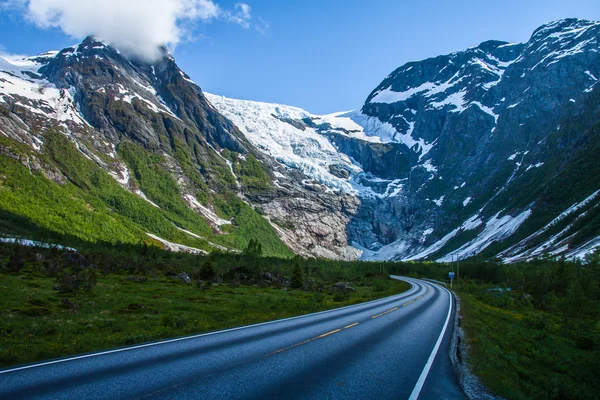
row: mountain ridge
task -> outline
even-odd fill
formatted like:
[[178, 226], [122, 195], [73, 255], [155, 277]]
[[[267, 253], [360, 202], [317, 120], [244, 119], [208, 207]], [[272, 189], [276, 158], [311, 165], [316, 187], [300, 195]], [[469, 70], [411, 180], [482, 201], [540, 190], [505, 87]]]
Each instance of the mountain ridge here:
[[[77, 46], [18, 60], [0, 58], [0, 160], [5, 161], [2, 170], [12, 171], [20, 165], [36, 177], [19, 179], [49, 179], [52, 193], [78, 189], [76, 198], [89, 205], [91, 196], [106, 216], [116, 212], [137, 240], [157, 240], [164, 245], [180, 244], [203, 251], [241, 251], [257, 227], [267, 243], [267, 254], [312, 256], [345, 259], [387, 260], [434, 259], [445, 261], [450, 255], [500, 257], [511, 262], [548, 255], [582, 257], [600, 244], [596, 194], [600, 181], [580, 172], [581, 164], [596, 172], [598, 165], [584, 153], [596, 150], [599, 115], [597, 83], [600, 23], [568, 18], [539, 27], [525, 44], [489, 40], [469, 49], [406, 64], [393, 71], [368, 96], [361, 110], [317, 116], [295, 107], [232, 99], [205, 93], [177, 65], [172, 56], [163, 50], [163, 58], [152, 64], [127, 58], [117, 50], [90, 37]], [[22, 181], [7, 183], [8, 178], [0, 183], [0, 208], [31, 219], [45, 228], [64, 231], [26, 207], [54, 207], [24, 198], [17, 190]], [[63, 160], [67, 153], [74, 164], [86, 165], [87, 176]], [[578, 180], [574, 193], [564, 193], [561, 184]], [[104, 170], [124, 192], [98, 178]], [[145, 206], [121, 205], [133, 201], [126, 192], [136, 196]], [[135, 216], [134, 207], [143, 207], [142, 216]], [[15, 207], [15, 200], [28, 206]]]

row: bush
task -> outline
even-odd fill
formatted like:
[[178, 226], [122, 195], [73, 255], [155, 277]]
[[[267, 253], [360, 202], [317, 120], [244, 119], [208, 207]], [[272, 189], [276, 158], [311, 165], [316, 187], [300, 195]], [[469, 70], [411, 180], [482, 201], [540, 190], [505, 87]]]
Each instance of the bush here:
[[374, 290], [377, 292], [382, 292], [388, 289], [389, 287], [389, 281], [379, 279], [374, 282]]
[[318, 303], [322, 303], [324, 301], [325, 297], [322, 293], [317, 293], [316, 295], [315, 293], [314, 300]]
[[97, 285], [98, 273], [95, 267], [72, 267], [57, 278], [57, 288], [60, 293], [64, 293], [75, 292], [79, 290], [90, 291]]
[[333, 300], [336, 302], [342, 302], [349, 299], [350, 297], [350, 293], [347, 291], [338, 291], [334, 293]]

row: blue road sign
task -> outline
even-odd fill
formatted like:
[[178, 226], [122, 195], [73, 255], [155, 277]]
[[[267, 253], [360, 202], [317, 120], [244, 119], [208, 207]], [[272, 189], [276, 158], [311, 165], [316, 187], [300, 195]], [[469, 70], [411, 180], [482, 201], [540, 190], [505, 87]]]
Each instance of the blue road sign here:
[[455, 273], [453, 272], [449, 272], [448, 276], [449, 276], [450, 279], [453, 279], [455, 277]]

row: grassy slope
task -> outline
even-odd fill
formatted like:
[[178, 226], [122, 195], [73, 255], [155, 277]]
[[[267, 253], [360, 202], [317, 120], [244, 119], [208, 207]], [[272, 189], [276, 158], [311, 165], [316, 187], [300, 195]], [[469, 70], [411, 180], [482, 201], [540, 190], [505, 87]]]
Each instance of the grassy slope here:
[[[99, 278], [98, 286], [90, 292], [66, 295], [52, 290], [55, 280], [36, 273], [31, 269], [15, 274], [0, 273], [0, 288], [3, 298], [0, 309], [0, 367], [21, 363], [190, 334], [244, 325], [329, 309], [387, 296], [407, 290], [409, 286], [405, 282], [391, 281], [385, 290], [376, 292], [373, 286], [358, 286], [349, 299], [335, 302], [332, 294], [249, 286], [235, 288], [222, 285], [203, 291], [192, 284], [185, 284], [165, 276], [156, 276], [141, 284], [126, 280], [127, 275], [113, 274]], [[69, 308], [68, 302], [77, 304], [75, 312]]]
[[[19, 224], [8, 221], [0, 225], [4, 236], [19, 233], [23, 236], [41, 239], [38, 230], [43, 231], [46, 240], [63, 240], [71, 238], [92, 242], [100, 241], [112, 243], [136, 243], [149, 240], [144, 232], [150, 232], [171, 241], [209, 250], [207, 241], [188, 235], [176, 229], [176, 225], [214, 241], [238, 249], [244, 249], [251, 238], [261, 240], [266, 255], [290, 257], [292, 253], [279, 239], [269, 223], [245, 203], [230, 194], [223, 202], [229, 201], [234, 224], [226, 235], [213, 234], [210, 227], [204, 219], [189, 209], [179, 195], [179, 189], [173, 178], [161, 165], [162, 157], [151, 155], [133, 144], [125, 148], [124, 155], [143, 191], [162, 208], [157, 209], [137, 196], [125, 190], [94, 162], [85, 158], [68, 139], [58, 134], [48, 134], [43, 155], [37, 155], [44, 164], [56, 166], [68, 179], [68, 183], [61, 185], [51, 181], [40, 173], [31, 173], [28, 168], [12, 158], [0, 156], [0, 209], [4, 214], [28, 221], [27, 225], [35, 229], [26, 230]], [[29, 148], [6, 138], [0, 138], [0, 144], [24, 156], [28, 156]]]

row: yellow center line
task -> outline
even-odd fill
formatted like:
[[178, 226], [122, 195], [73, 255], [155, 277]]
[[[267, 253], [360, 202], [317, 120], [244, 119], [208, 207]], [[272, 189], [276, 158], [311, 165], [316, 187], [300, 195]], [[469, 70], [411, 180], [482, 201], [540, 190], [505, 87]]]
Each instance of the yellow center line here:
[[412, 300], [408, 302], [403, 304], [402, 307], [403, 305], [403, 307], [408, 305], [414, 302], [416, 300]]
[[310, 339], [299, 343], [280, 349], [266, 355], [266, 356], [270, 356], [281, 352], [289, 350], [296, 347], [310, 342], [312, 340]]
[[417, 300], [421, 299], [423, 296], [422, 294], [421, 296], [417, 297]]
[[360, 323], [356, 322], [355, 323], [345, 326], [344, 329], [346, 329], [350, 328], [359, 324]]
[[338, 329], [331, 331], [316, 337], [310, 340], [314, 340], [322, 338], [327, 336], [338, 332], [342, 330], [341, 329]]
[[398, 309], [398, 307], [394, 307], [396, 308], [391, 309], [379, 314], [372, 317], [372, 319], [373, 319], [377, 318], [386, 314], [394, 311]]

